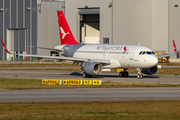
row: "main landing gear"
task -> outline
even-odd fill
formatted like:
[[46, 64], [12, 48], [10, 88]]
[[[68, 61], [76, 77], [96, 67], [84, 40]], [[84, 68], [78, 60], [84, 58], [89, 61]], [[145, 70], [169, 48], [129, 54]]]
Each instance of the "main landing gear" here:
[[128, 77], [129, 75], [129, 74], [126, 70], [125, 68], [123, 72], [119, 72], [119, 76], [122, 77]]
[[138, 76], [137, 77], [138, 79], [142, 79], [143, 78], [143, 74], [141, 73], [141, 69], [139, 68], [137, 68], [138, 72]]
[[86, 78], [91, 78], [93, 76], [88, 74], [84, 72], [83, 72], [83, 77]]
[[[128, 77], [129, 75], [129, 74], [126, 70], [128, 69], [124, 69], [124, 71], [123, 72], [119, 72], [119, 76], [122, 77]], [[139, 68], [137, 68], [138, 72], [138, 76], [137, 77], [138, 79], [142, 79], [143, 78], [143, 74], [141, 73], [141, 69]]]

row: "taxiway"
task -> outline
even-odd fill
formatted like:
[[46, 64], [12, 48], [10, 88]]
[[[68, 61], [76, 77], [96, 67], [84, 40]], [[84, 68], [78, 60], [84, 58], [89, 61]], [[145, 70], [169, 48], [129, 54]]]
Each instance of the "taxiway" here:
[[180, 88], [178, 87], [171, 87], [167, 88], [86, 88], [66, 89], [45, 89], [25, 90], [0, 90], [0, 103], [22, 102], [82, 102], [101, 101], [105, 101], [109, 102], [116, 101], [154, 101], [159, 100], [157, 101], [172, 100], [180, 100]]
[[102, 82], [106, 82], [108, 81], [113, 82], [132, 83], [152, 83], [171, 84], [180, 84], [180, 75], [171, 75], [159, 74], [149, 75], [144, 75], [144, 78], [142, 79], [137, 79], [137, 74], [129, 74], [131, 75], [127, 78], [118, 76], [118, 73], [103, 73], [99, 75], [95, 76], [94, 76], [91, 78], [83, 78], [82, 76], [82, 72], [65, 71], [53, 70], [0, 70], [0, 77], [8, 78], [12, 78], [33, 79], [40, 79], [38, 80], [47, 79], [52, 79], [61, 80], [65, 79], [72, 80], [82, 80], [87, 79], [91, 80], [95, 79], [102, 80]]
[[[47, 89], [25, 90], [0, 90], [0, 103], [19, 102], [78, 102], [99, 101], [139, 101], [174, 100], [180, 100], [180, 87], [167, 87], [163, 88], [153, 87], [151, 88], [86, 88], [64, 89]], [[81, 72], [64, 71], [54, 70], [0, 70], [0, 77], [9, 78], [17, 78], [36, 79], [40, 80], [45, 79], [57, 79], [64, 80], [62, 79], [74, 80], [72, 79], [79, 80], [84, 80]], [[92, 78], [87, 78], [85, 79], [98, 80], [102, 80], [103, 83], [108, 81], [112, 82], [133, 83], [150, 83], [173, 84], [180, 84], [180, 75], [169, 75], [157, 74], [150, 76], [146, 76], [142, 79], [137, 79], [137, 74], [130, 74], [129, 78], [119, 77], [117, 73], [102, 73], [101, 75], [95, 76]]]

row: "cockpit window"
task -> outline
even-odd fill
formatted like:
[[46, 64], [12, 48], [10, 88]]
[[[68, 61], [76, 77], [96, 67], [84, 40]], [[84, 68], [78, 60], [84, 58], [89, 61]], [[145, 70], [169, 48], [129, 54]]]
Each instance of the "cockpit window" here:
[[147, 52], [143, 51], [142, 55], [143, 55]]
[[142, 50], [139, 54], [140, 56], [142, 54]]
[[146, 54], [150, 55], [151, 54], [155, 54], [155, 52], [153, 51], [140, 51], [139, 55], [143, 55]]
[[145, 53], [150, 54], [152, 53], [148, 51]]

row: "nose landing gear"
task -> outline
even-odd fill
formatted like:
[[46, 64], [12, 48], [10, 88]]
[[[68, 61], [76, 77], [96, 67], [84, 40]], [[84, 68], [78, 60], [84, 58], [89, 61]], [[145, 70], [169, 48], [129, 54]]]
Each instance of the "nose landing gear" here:
[[142, 79], [143, 78], [143, 74], [141, 73], [141, 69], [139, 68], [137, 68], [138, 72], [138, 76], [137, 77], [138, 79]]

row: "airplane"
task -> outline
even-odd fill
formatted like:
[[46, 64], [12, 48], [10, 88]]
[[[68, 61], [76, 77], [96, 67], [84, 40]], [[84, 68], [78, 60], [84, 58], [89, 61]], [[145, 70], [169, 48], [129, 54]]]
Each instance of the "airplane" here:
[[[158, 62], [158, 58], [163, 57], [172, 56], [176, 54], [177, 52], [176, 46], [174, 40], [173, 41], [174, 53], [172, 53], [164, 55], [160, 55], [156, 56], [154, 51], [150, 48], [146, 46], [141, 45], [119, 44], [80, 44], [75, 40], [73, 35], [72, 34], [67, 22], [64, 16], [63, 11], [57, 11], [58, 20], [59, 26], [60, 39], [61, 45], [58, 45], [53, 48], [38, 47], [34, 46], [34, 47], [42, 49], [53, 50], [60, 53], [63, 56], [48, 56], [42, 55], [22, 54], [18, 54], [19, 56], [32, 57], [45, 58], [63, 60], [69, 60], [81, 66], [81, 69], [84, 71], [82, 75], [85, 78], [90, 78], [94, 75], [98, 75], [101, 74], [103, 69], [110, 69], [114, 68], [117, 69], [121, 69], [125, 70], [123, 72], [119, 72], [119, 76], [122, 77], [128, 77], [129, 75], [128, 71], [126, 70], [129, 68], [137, 68], [138, 72], [137, 79], [142, 79], [143, 78], [143, 74], [151, 75], [156, 73], [158, 69], [157, 66]], [[7, 53], [11, 54], [7, 49], [2, 40], [1, 40], [4, 48]]]

